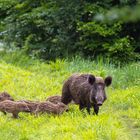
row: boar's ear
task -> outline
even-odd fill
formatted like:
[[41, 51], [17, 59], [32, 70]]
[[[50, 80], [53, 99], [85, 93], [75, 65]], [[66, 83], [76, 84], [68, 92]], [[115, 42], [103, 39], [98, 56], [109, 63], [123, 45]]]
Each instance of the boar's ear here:
[[109, 76], [105, 78], [105, 85], [107, 86], [111, 85], [112, 81], [112, 77], [110, 76]]
[[88, 78], [88, 82], [92, 85], [95, 81], [95, 76], [90, 74]]

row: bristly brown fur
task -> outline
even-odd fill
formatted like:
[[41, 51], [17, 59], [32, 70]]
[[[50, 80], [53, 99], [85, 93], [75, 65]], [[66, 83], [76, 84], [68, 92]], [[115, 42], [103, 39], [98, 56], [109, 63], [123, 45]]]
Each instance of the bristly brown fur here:
[[30, 111], [26, 103], [20, 102], [18, 102], [7, 100], [0, 102], [0, 111], [4, 113], [5, 115], [8, 111], [8, 113], [12, 113], [13, 114], [13, 118], [18, 118], [18, 113], [21, 112], [30, 112]]
[[61, 102], [61, 96], [59, 95], [53, 95], [55, 96], [51, 96], [46, 99], [46, 101], [49, 101], [56, 104], [60, 102]]
[[77, 104], [80, 104], [79, 93], [79, 92], [81, 88], [85, 90], [82, 91], [85, 93], [86, 96], [82, 98], [85, 98], [86, 101], [88, 95], [86, 95], [86, 93], [88, 94], [91, 86], [89, 84], [87, 79], [88, 79], [89, 74], [74, 74], [67, 79], [69, 80], [66, 80], [63, 86], [62, 91], [62, 99], [61, 101], [65, 104], [67, 104], [71, 102], [71, 100], [75, 100], [73, 101]]
[[9, 100], [14, 101], [14, 100], [10, 94], [4, 91], [5, 92], [1, 92], [0, 95], [0, 102], [4, 101], [5, 100]]
[[21, 102], [26, 103], [29, 109], [30, 109], [30, 113], [31, 115], [34, 114], [35, 111], [37, 107], [40, 102], [39, 101], [35, 101], [25, 100], [20, 100], [16, 102]]
[[96, 77], [96, 81], [94, 82], [104, 84], [104, 79], [101, 77]]
[[47, 102], [42, 102], [38, 105], [36, 110], [35, 113], [37, 115], [40, 113], [45, 113], [45, 112], [49, 114], [54, 114], [59, 115], [63, 113], [63, 112], [68, 110], [68, 106], [60, 102], [56, 104], [53, 103], [49, 101], [45, 101]]

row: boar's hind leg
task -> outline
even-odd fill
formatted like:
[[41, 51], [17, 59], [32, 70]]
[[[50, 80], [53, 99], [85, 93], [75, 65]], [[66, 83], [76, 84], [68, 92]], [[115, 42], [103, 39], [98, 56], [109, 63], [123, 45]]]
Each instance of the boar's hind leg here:
[[62, 95], [62, 97], [61, 101], [65, 104], [66, 104], [66, 105], [72, 101], [72, 97], [70, 95], [64, 94], [66, 95]]
[[81, 110], [85, 108], [84, 104], [80, 101], [79, 106], [79, 110]]
[[88, 108], [86, 108], [88, 113], [90, 114], [90, 110], [91, 106], [88, 102], [87, 107]]
[[93, 106], [95, 114], [98, 115], [99, 110], [99, 106], [97, 106], [96, 104]]
[[66, 103], [66, 105], [72, 101], [72, 97], [69, 90], [68, 85], [65, 84], [67, 83], [65, 83], [62, 90], [62, 95], [61, 100], [65, 105]]

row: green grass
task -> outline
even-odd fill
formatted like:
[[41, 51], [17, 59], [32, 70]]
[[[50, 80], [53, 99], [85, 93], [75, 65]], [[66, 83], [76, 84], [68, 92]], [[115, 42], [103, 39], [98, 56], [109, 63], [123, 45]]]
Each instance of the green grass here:
[[107, 89], [108, 100], [104, 104], [100, 109], [98, 116], [92, 115], [88, 115], [86, 111], [82, 112], [79, 111], [78, 106], [74, 105], [70, 105], [70, 111], [63, 114], [59, 116], [53, 116], [45, 114], [36, 118], [37, 117], [32, 116], [29, 114], [21, 113], [19, 114], [21, 118], [16, 120], [11, 118], [11, 113], [5, 116], [0, 112], [0, 140], [52, 140], [92, 140], [90, 139], [99, 140], [140, 140], [140, 62], [126, 65], [122, 67], [116, 67], [112, 64], [103, 61], [102, 59], [97, 61], [84, 60], [78, 57], [76, 57], [70, 60], [56, 60], [56, 62], [51, 62], [45, 63], [38, 60], [33, 60], [28, 57], [22, 53], [12, 52], [0, 52], [0, 91], [6, 91], [10, 93], [16, 100], [24, 99], [37, 100], [45, 100], [48, 96], [57, 94], [61, 94], [61, 90], [64, 80], [69, 77], [73, 73], [79, 72], [82, 73], [91, 73], [96, 75], [106, 77], [104, 76], [111, 75], [113, 78], [113, 82], [112, 86]]

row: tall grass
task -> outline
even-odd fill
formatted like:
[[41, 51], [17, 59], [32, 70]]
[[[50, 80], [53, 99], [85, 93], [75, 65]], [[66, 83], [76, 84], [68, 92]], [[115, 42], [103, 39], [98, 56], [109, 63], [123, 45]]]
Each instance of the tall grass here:
[[0, 91], [6, 91], [10, 93], [16, 100], [24, 99], [39, 100], [45, 100], [48, 96], [57, 94], [61, 94], [61, 90], [64, 80], [68, 78], [72, 73], [91, 73], [95, 75], [105, 77], [110, 74], [113, 78], [113, 82], [112, 86], [107, 89], [108, 100], [104, 104], [101, 108], [98, 116], [92, 115], [88, 115], [86, 111], [82, 112], [79, 111], [78, 106], [74, 105], [70, 105], [70, 111], [65, 113], [60, 116], [54, 116], [45, 114], [37, 118], [28, 114], [20, 113], [21, 118], [17, 120], [11, 118], [9, 113], [6, 117], [0, 112], [0, 125], [1, 123], [0, 132], [0, 139], [8, 140], [9, 139], [16, 140], [14, 139], [31, 140], [49, 140], [53, 139], [82, 140], [92, 139], [99, 140], [139, 140], [140, 136], [140, 91], [140, 64], [139, 62], [126, 65], [122, 67], [117, 67], [112, 64], [108, 62], [104, 62], [102, 58], [94, 61], [89, 60], [85, 60], [79, 57], [74, 57], [76, 58], [62, 60], [58, 59], [54, 62], [42, 62], [38, 60], [34, 60], [27, 56], [22, 52], [0, 52]]

